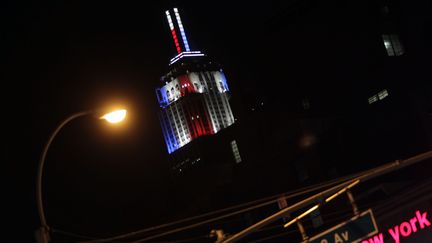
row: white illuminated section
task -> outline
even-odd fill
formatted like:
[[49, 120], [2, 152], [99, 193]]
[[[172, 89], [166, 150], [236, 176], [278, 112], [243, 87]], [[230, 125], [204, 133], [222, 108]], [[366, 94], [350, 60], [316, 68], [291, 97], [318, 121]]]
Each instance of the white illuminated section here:
[[182, 23], [179, 13], [177, 8], [174, 8], [174, 11], [175, 15], [180, 31], [183, 42], [184, 43], [185, 49], [187, 52], [190, 51], [189, 45], [187, 40], [186, 36]]
[[191, 51], [187, 52], [183, 52], [179, 54], [170, 60], [170, 64], [168, 65], [171, 65], [179, 60], [184, 57], [192, 57], [201, 56], [205, 56], [204, 54], [199, 51]]
[[168, 10], [165, 12], [166, 14], [170, 29], [175, 45], [176, 49], [178, 53], [181, 53], [181, 49], [179, 44], [178, 41], [177, 35], [175, 29], [170, 15]]
[[171, 31], [174, 30], [174, 26], [172, 20], [172, 19], [168, 10], [165, 12], [166, 14], [169, 25]]
[[176, 59], [177, 59], [186, 54], [200, 54], [205, 55], [203, 54], [199, 51], [186, 51], [188, 52], [183, 52], [175, 56], [174, 58], [170, 59], [170, 62], [172, 62]]

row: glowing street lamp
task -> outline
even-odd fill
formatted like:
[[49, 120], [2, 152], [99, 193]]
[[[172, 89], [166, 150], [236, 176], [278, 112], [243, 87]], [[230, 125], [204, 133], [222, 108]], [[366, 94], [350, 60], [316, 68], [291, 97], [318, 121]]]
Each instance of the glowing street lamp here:
[[[60, 123], [60, 125], [54, 130], [45, 146], [39, 161], [38, 172], [36, 180], [37, 205], [41, 226], [36, 232], [36, 238], [39, 243], [48, 243], [50, 240], [49, 231], [49, 227], [47, 223], [43, 207], [42, 192], [42, 183], [43, 169], [47, 152], [52, 142], [61, 129], [67, 124], [71, 121], [79, 117], [90, 115], [96, 115], [99, 113], [95, 111], [83, 111], [71, 115]], [[124, 109], [119, 110], [115, 110], [98, 118], [103, 119], [110, 123], [119, 123], [125, 119], [127, 111]]]
[[122, 110], [117, 110], [106, 114], [99, 118], [101, 119], [105, 119], [107, 122], [112, 123], [118, 123], [124, 120], [126, 116], [127, 111], [124, 109], [120, 109]]

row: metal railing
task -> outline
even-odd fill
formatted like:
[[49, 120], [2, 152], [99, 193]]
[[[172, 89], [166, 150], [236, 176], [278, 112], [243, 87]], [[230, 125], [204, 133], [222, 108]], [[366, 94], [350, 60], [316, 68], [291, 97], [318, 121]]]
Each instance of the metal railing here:
[[332, 187], [326, 190], [311, 196], [301, 201], [283, 209], [272, 215], [256, 223], [237, 233], [232, 235], [226, 239], [220, 242], [227, 243], [231, 243], [236, 242], [261, 228], [276, 221], [277, 220], [282, 218], [295, 211], [311, 205], [312, 204], [316, 204], [317, 201], [323, 198], [329, 198], [350, 185], [356, 182], [361, 183], [385, 174], [392, 172], [428, 159], [432, 158], [432, 150], [427, 152], [423, 153], [405, 160], [398, 160], [369, 170], [355, 178]]

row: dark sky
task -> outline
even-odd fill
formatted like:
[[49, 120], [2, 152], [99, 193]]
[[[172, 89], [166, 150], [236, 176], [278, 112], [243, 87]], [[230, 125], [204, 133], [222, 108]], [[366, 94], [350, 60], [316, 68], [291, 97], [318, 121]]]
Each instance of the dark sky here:
[[[202, 51], [222, 64], [239, 110], [251, 100], [275, 96], [274, 103], [285, 99], [287, 89], [293, 96], [306, 91], [341, 96], [360, 87], [359, 81], [371, 74], [381, 75], [379, 70], [383, 49], [379, 49], [380, 31], [377, 22], [379, 12], [374, 4], [347, 4], [343, 1], [249, 1], [240, 2], [223, 0], [214, 2], [202, 1], [153, 1], [82, 1], [8, 2], [2, 3], [3, 28], [1, 54], [6, 61], [3, 83], [3, 104], [14, 118], [7, 121], [6, 155], [13, 185], [8, 202], [14, 206], [11, 211], [13, 228], [25, 225], [21, 233], [31, 238], [32, 232], [38, 225], [34, 189], [37, 161], [49, 135], [60, 121], [74, 112], [123, 103], [129, 111], [128, 123], [123, 127], [109, 127], [96, 119], [84, 118], [74, 121], [59, 134], [49, 152], [44, 177], [44, 188], [48, 223], [58, 228], [90, 235], [109, 235], [170, 221], [170, 206], [176, 202], [171, 193], [165, 147], [157, 116], [158, 107], [153, 89], [160, 84], [159, 79], [168, 69], [168, 61], [176, 54], [163, 11], [174, 6], [179, 8], [191, 48]], [[351, 82], [346, 81], [346, 75], [351, 75]]]
[[11, 189], [9, 201], [12, 228], [23, 227], [18, 233], [30, 239], [39, 222], [36, 212], [34, 184], [38, 159], [49, 135], [62, 119], [75, 112], [102, 107], [118, 103], [127, 106], [129, 113], [128, 122], [125, 127], [112, 128], [101, 122], [90, 118], [82, 118], [74, 121], [62, 130], [50, 148], [46, 163], [43, 188], [48, 224], [60, 229], [92, 235], [109, 235], [171, 220], [169, 208], [176, 201], [171, 194], [165, 147], [157, 117], [157, 106], [154, 88], [159, 85], [159, 78], [167, 69], [169, 59], [176, 55], [164, 14], [166, 8], [179, 7], [192, 49], [202, 50], [226, 66], [227, 76], [245, 77], [232, 82], [233, 90], [242, 88], [241, 82], [254, 84], [251, 62], [246, 62], [245, 54], [253, 57], [256, 50], [266, 48], [257, 46], [264, 37], [259, 35], [265, 21], [284, 3], [237, 4], [227, 1], [209, 3], [200, 1], [177, 4], [169, 2], [162, 3], [103, 1], [50, 1], [45, 2], [5, 2], [2, 11], [5, 25], [2, 48], [6, 60], [5, 79], [8, 89], [4, 89], [4, 102], [10, 109], [15, 118], [8, 123], [7, 160], [12, 162], [10, 175], [14, 185]]

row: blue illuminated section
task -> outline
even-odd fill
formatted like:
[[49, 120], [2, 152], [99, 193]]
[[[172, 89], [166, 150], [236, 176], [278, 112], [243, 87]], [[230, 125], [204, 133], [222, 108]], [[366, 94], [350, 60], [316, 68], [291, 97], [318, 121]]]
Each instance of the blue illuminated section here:
[[170, 154], [178, 149], [180, 146], [175, 136], [174, 130], [170, 124], [169, 119], [166, 114], [166, 110], [162, 110], [160, 114], [160, 117], [162, 128], [164, 138], [167, 148], [169, 154]]
[[156, 89], [156, 92], [157, 96], [160, 106], [160, 107], [165, 108], [169, 103], [168, 96], [167, 98], [166, 86], [163, 86], [163, 87]]
[[220, 77], [223, 84], [225, 90], [228, 91], [229, 91], [229, 90], [227, 82], [226, 77], [222, 70], [220, 70]]
[[156, 93], [160, 106], [160, 107], [164, 108], [160, 113], [160, 121], [164, 138], [167, 148], [169, 155], [173, 152], [178, 149], [178, 143], [175, 136], [174, 129], [172, 128], [167, 115], [167, 110], [165, 109], [168, 105], [169, 104], [168, 99], [166, 92], [166, 88], [164, 85], [164, 87], [156, 89]]
[[189, 52], [190, 50], [189, 46], [184, 29], [179, 13], [177, 8], [174, 8], [174, 11], [178, 25], [185, 48], [186, 52]]

